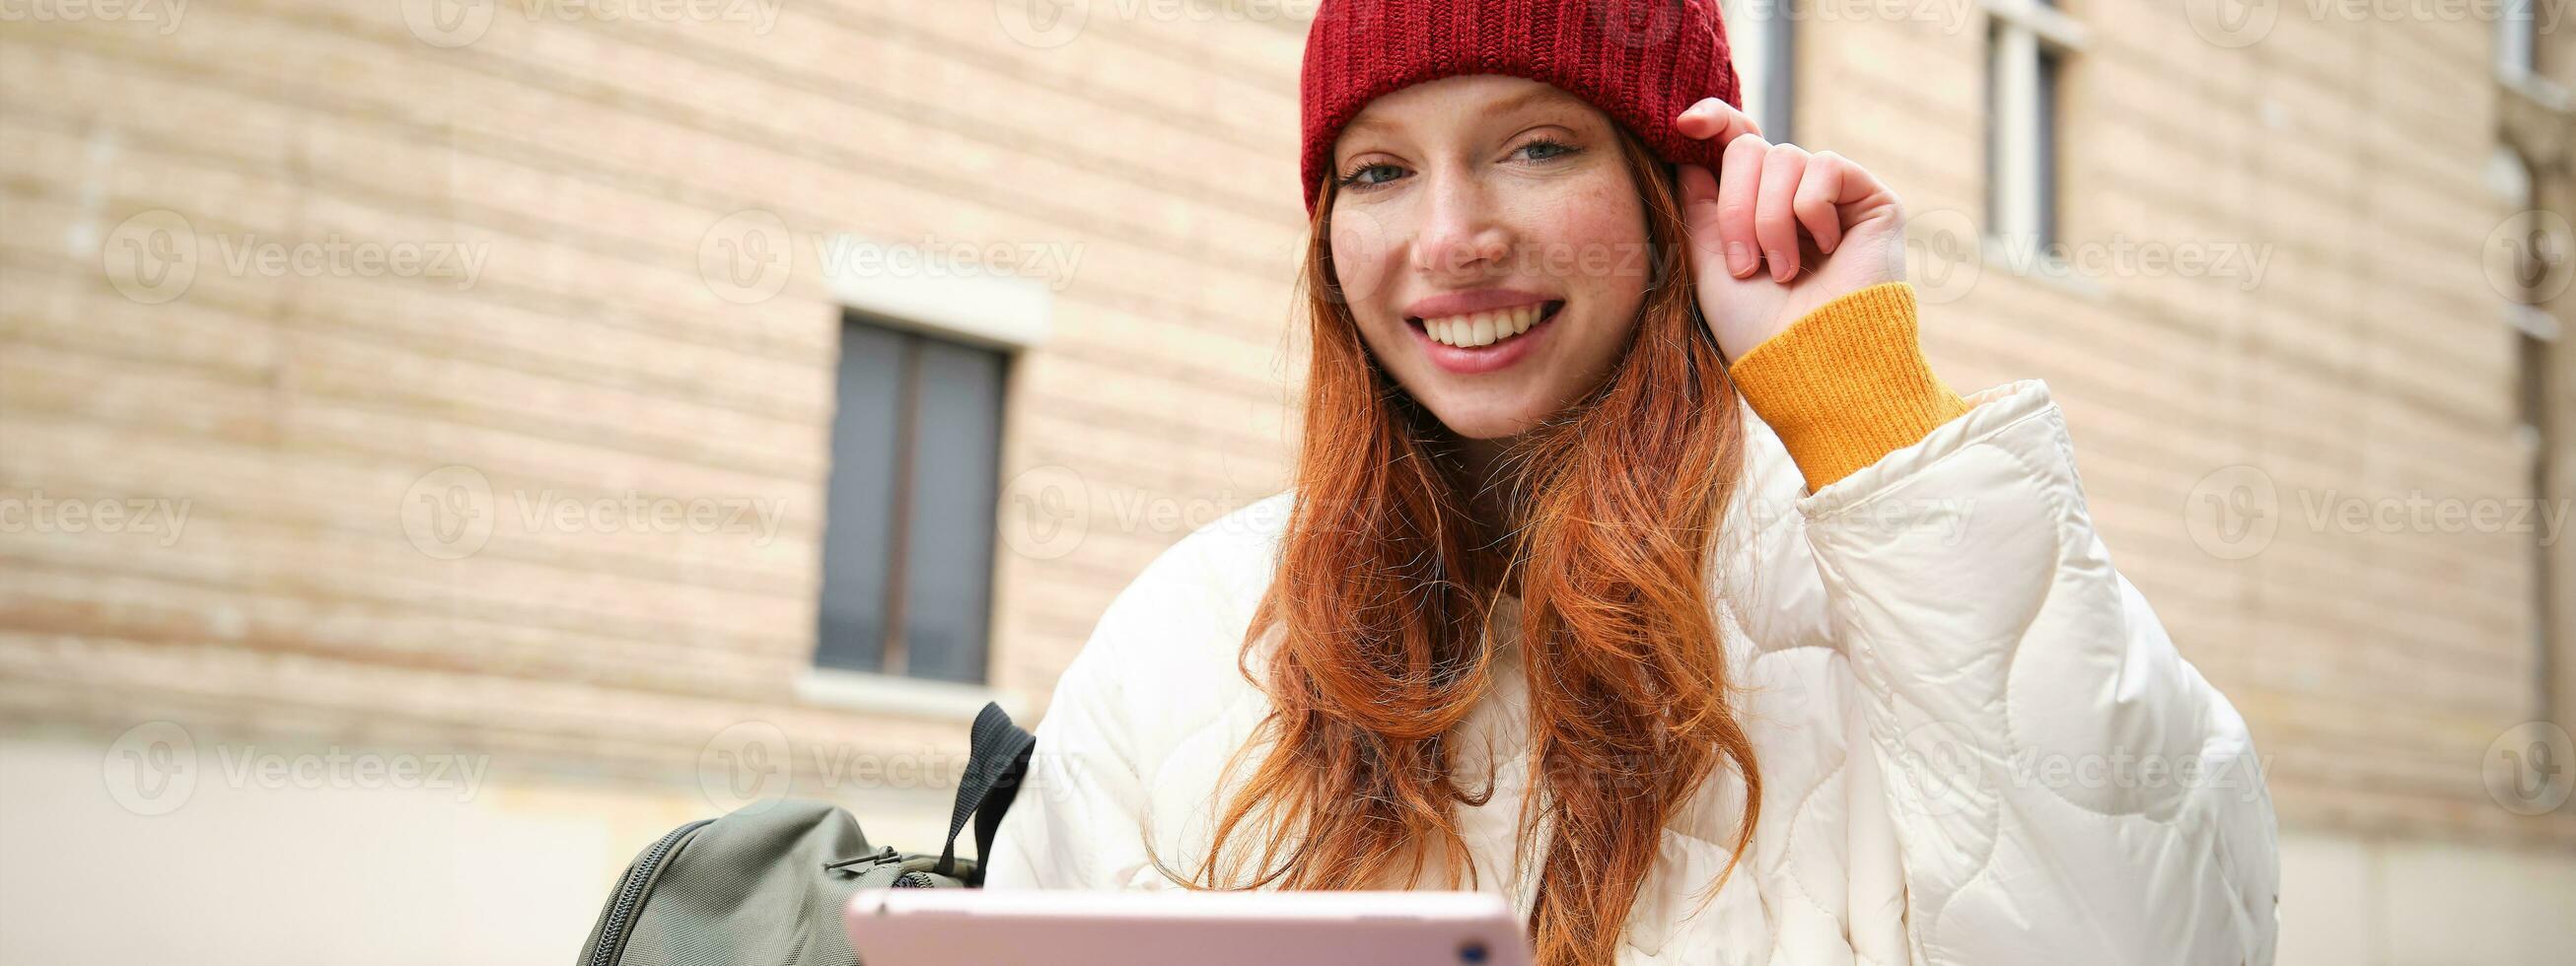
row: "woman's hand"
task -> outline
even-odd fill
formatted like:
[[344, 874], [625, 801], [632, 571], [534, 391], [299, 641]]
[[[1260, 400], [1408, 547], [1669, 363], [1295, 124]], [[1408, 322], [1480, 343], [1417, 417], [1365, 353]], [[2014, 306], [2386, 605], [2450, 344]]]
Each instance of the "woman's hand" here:
[[1702, 100], [1678, 116], [1677, 127], [1683, 135], [1725, 144], [1719, 176], [1697, 165], [1683, 165], [1680, 173], [1685, 219], [1693, 244], [1698, 304], [1730, 363], [1833, 299], [1869, 286], [1904, 279], [1903, 214], [1897, 198], [1869, 172], [1831, 151], [1811, 153], [1792, 144], [1770, 144], [1749, 117], [1717, 98]]

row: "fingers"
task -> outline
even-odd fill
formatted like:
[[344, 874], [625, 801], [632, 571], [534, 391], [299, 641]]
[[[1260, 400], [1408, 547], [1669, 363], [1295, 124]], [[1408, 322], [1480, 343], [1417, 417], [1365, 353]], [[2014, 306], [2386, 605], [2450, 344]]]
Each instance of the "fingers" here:
[[1696, 165], [1681, 165], [1679, 172], [1680, 190], [1684, 222], [1698, 262], [1704, 265], [1723, 259], [1723, 247], [1719, 230], [1718, 203], [1719, 186], [1716, 177], [1706, 168]]
[[1798, 220], [1815, 239], [1820, 253], [1831, 254], [1839, 244], [1843, 233], [1838, 201], [1852, 165], [1831, 151], [1816, 152], [1808, 161], [1805, 177], [1800, 181], [1792, 207]]
[[1788, 283], [1801, 269], [1800, 231], [1814, 239], [1819, 256], [1834, 253], [1847, 232], [1846, 217], [1861, 221], [1893, 203], [1885, 187], [1865, 169], [1830, 151], [1810, 153], [1794, 145], [1769, 143], [1748, 115], [1712, 97], [1696, 103], [1677, 118], [1677, 128], [1686, 136], [1724, 144], [1717, 172], [1687, 165], [1682, 173], [1685, 204], [1695, 239], [1721, 252], [1731, 277], [1749, 278], [1768, 264], [1773, 280]]
[[1756, 214], [1765, 158], [1770, 146], [1757, 135], [1746, 135], [1730, 141], [1722, 157], [1718, 178], [1717, 216], [1719, 233], [1729, 274], [1737, 278], [1749, 277], [1760, 267], [1759, 242], [1755, 228]]
[[1730, 144], [1743, 135], [1760, 136], [1760, 129], [1749, 116], [1717, 98], [1705, 98], [1683, 111], [1676, 119], [1676, 128], [1685, 136], [1700, 139], [1715, 139], [1720, 146]]
[[1793, 205], [1808, 167], [1809, 154], [1793, 144], [1774, 145], [1767, 151], [1760, 167], [1760, 187], [1755, 201], [1754, 234], [1775, 282], [1786, 282], [1793, 279], [1799, 267], [1800, 247], [1798, 242], [1800, 222]]

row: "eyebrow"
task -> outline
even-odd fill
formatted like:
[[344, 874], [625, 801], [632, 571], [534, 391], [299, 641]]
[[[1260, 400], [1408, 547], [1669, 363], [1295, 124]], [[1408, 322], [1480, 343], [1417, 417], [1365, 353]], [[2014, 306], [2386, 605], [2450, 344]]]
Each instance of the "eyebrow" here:
[[[1580, 103], [1578, 97], [1554, 87], [1543, 85], [1526, 90], [1480, 110], [1480, 114], [1497, 115], [1521, 110], [1540, 104], [1561, 107], [1570, 101]], [[1343, 135], [1387, 130], [1392, 125], [1381, 115], [1359, 117], [1344, 127]]]
[[1521, 94], [1509, 98], [1487, 109], [1485, 113], [1497, 114], [1524, 109], [1541, 102], [1547, 102], [1561, 107], [1565, 101], [1580, 101], [1570, 94], [1552, 86], [1539, 86], [1526, 90]]

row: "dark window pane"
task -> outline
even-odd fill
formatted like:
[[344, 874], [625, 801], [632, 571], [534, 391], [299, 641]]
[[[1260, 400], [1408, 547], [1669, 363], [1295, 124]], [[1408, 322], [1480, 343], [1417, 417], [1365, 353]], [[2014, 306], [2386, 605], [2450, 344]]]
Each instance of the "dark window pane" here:
[[1767, 54], [1764, 64], [1764, 104], [1759, 106], [1774, 129], [1764, 132], [1771, 143], [1785, 143], [1794, 141], [1794, 57], [1795, 45], [1794, 20], [1789, 9], [1775, 6], [1760, 26], [1766, 33]]
[[828, 481], [817, 665], [871, 671], [882, 668], [887, 624], [888, 587], [904, 365], [904, 337], [890, 330], [863, 324], [844, 325]]
[[2011, 189], [2001, 183], [2004, 147], [2002, 140], [2003, 111], [2007, 109], [2002, 88], [2004, 69], [2003, 23], [1998, 19], [1989, 19], [1983, 141], [1985, 146], [1984, 181], [1986, 188], [1985, 216], [1988, 232], [2000, 236], [2006, 229], [2003, 214], [2008, 203], [2004, 193]]
[[2036, 196], [2037, 211], [2034, 223], [2038, 236], [2034, 241], [2040, 246], [2052, 245], [2059, 237], [2058, 213], [2059, 167], [2061, 159], [2059, 113], [2062, 67], [2062, 58], [2055, 53], [2043, 51], [2039, 60], [2037, 78], [2037, 156], [2035, 160]]
[[984, 681], [995, 534], [1004, 359], [994, 351], [925, 339], [919, 346], [917, 414], [904, 585], [905, 672], [909, 676], [968, 682]]
[[[2518, 335], [2519, 383], [2517, 390], [2520, 433], [2531, 461], [2528, 485], [2535, 505], [2546, 506], [2554, 489], [2551, 464], [2558, 451], [2560, 426], [2553, 425], [2549, 403], [2550, 344], [2526, 332]], [[2553, 635], [2560, 604], [2553, 600], [2557, 566], [2552, 547], [2547, 539], [2535, 539], [2529, 544], [2534, 576], [2532, 634], [2538, 690], [2538, 720], [2556, 720], [2561, 698], [2557, 685], [2565, 658]]]

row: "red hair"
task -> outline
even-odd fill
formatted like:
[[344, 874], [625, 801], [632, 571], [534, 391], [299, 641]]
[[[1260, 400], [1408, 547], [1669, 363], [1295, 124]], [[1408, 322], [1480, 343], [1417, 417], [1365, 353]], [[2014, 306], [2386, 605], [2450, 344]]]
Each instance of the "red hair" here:
[[[1462, 479], [1453, 436], [1371, 359], [1334, 279], [1330, 246], [1331, 178], [1316, 209], [1304, 274], [1313, 332], [1294, 500], [1273, 582], [1256, 610], [1243, 648], [1244, 674], [1269, 694], [1272, 710], [1226, 771], [1266, 744], [1257, 768], [1219, 813], [1204, 866], [1181, 879], [1198, 888], [1342, 889], [1421, 885], [1427, 845], [1439, 850], [1452, 882], [1474, 877], [1451, 807], [1486, 803], [1495, 789], [1463, 787], [1450, 773], [1458, 728], [1489, 689], [1496, 661], [1484, 631], [1492, 606], [1517, 583], [1533, 778], [1522, 803], [1518, 862], [1526, 862], [1543, 818], [1552, 827], [1529, 925], [1541, 966], [1609, 963], [1664, 833], [1715, 768], [1734, 767], [1748, 785], [1733, 853], [1710, 893], [1736, 869], [1757, 821], [1760, 786], [1752, 745], [1738, 722], [1707, 569], [1719, 521], [1740, 475], [1744, 440], [1736, 388], [1696, 306], [1684, 226], [1670, 167], [1623, 127], [1620, 150], [1643, 201], [1654, 276], [1620, 363], [1582, 398], [1511, 441], [1493, 481]], [[1469, 508], [1479, 485], [1510, 492], [1517, 517], [1490, 530]]]

